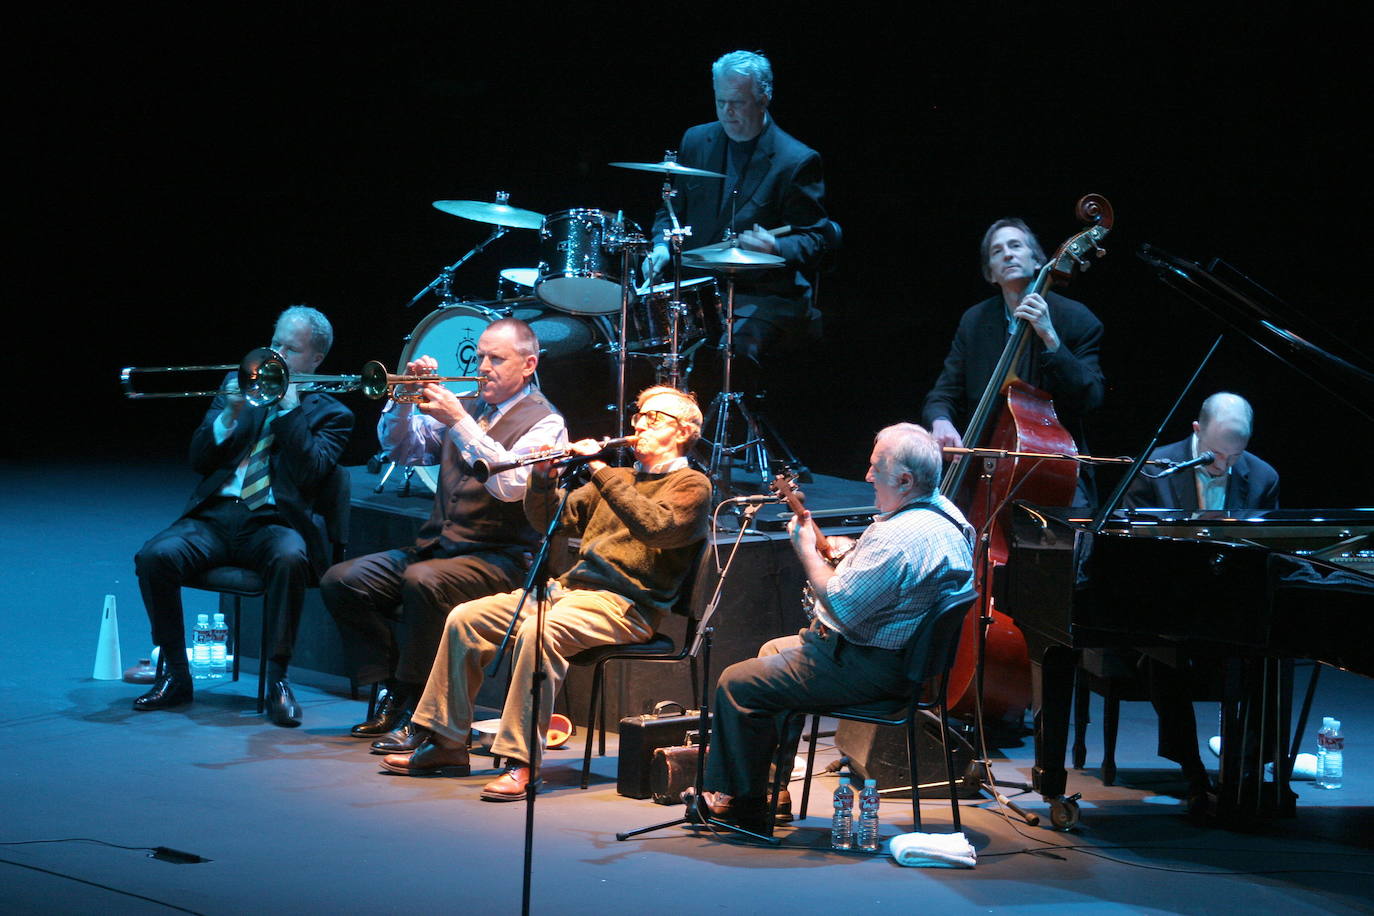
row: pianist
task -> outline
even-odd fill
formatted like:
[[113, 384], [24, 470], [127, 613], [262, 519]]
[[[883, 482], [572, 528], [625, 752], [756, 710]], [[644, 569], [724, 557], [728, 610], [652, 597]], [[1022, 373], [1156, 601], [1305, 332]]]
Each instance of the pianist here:
[[[1127, 507], [1202, 510], [1278, 509], [1279, 476], [1271, 465], [1247, 451], [1253, 423], [1253, 408], [1244, 398], [1229, 392], [1217, 392], [1204, 401], [1189, 438], [1155, 449], [1150, 458], [1184, 462], [1210, 450], [1216, 456], [1212, 463], [1160, 478], [1137, 478], [1125, 499]], [[1140, 660], [1148, 675], [1151, 700], [1159, 720], [1158, 755], [1179, 764], [1189, 783], [1187, 802], [1190, 813], [1203, 814], [1207, 808], [1208, 777], [1198, 749], [1193, 697], [1214, 675], [1197, 659], [1183, 658], [1179, 668], [1147, 655]]]
[[1223, 509], [1278, 509], [1279, 477], [1272, 466], [1246, 450], [1252, 433], [1253, 409], [1244, 398], [1230, 392], [1217, 392], [1204, 401], [1189, 438], [1156, 449], [1149, 458], [1183, 462], [1209, 451], [1216, 456], [1211, 463], [1162, 478], [1138, 477], [1125, 500], [1129, 507], [1218, 510]]

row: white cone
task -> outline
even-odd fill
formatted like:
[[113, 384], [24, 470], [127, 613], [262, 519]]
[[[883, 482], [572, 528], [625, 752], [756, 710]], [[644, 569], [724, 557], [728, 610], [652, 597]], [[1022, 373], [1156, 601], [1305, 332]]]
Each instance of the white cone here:
[[115, 595], [106, 595], [105, 598], [95, 662], [92, 677], [99, 680], [120, 680], [123, 676], [123, 670], [119, 640]]

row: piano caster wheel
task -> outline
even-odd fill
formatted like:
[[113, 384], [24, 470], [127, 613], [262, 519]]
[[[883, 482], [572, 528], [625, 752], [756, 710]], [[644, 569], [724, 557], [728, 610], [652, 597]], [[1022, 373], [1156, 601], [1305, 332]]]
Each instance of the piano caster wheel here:
[[1070, 797], [1055, 799], [1050, 799], [1050, 820], [1054, 828], [1058, 830], [1068, 830], [1074, 827], [1079, 821], [1080, 811], [1078, 800], [1082, 795], [1076, 794]]

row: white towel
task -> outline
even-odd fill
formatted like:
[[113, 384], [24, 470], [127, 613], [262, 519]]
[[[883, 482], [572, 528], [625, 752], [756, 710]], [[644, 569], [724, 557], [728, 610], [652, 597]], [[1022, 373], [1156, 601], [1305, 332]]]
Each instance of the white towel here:
[[890, 842], [890, 852], [899, 865], [915, 867], [958, 867], [973, 868], [976, 863], [976, 852], [963, 833], [939, 834], [912, 832], [893, 837]]

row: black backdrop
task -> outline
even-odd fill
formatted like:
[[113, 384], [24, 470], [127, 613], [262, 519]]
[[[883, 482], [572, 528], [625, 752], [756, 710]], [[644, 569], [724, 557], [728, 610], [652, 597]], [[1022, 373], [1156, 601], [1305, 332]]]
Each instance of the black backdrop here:
[[[627, 5], [554, 14], [541, 5], [399, 11], [383, 4], [295, 4], [125, 6], [106, 12], [57, 3], [16, 23], [9, 196], [19, 236], [10, 261], [12, 433], [50, 419], [57, 436], [13, 435], [8, 455], [32, 462], [93, 449], [126, 458], [180, 452], [203, 405], [123, 401], [114, 382], [119, 366], [232, 362], [265, 341], [277, 310], [303, 300], [329, 313], [339, 338], [324, 371], [355, 372], [367, 358], [395, 364], [405, 337], [434, 305], [401, 308], [439, 270], [486, 236], [488, 227], [434, 211], [431, 200], [512, 194], [512, 204], [546, 213], [574, 207], [611, 208], [647, 224], [658, 199], [655, 175], [607, 167], [609, 160], [655, 161], [692, 124], [712, 118], [708, 63], [725, 50], [759, 47], [775, 62], [777, 122], [824, 154], [832, 215], [845, 226], [846, 249], [822, 293], [827, 339], [775, 402], [776, 418], [791, 446], [818, 471], [860, 476], [874, 429], [917, 414], [963, 308], [989, 293], [975, 262], [980, 231], [1000, 215], [1023, 215], [1050, 249], [1078, 228], [1071, 207], [1087, 191], [1107, 195], [1117, 210], [1107, 258], [1067, 289], [1104, 319], [1108, 403], [1093, 425], [1095, 451], [1117, 455], [1138, 450], [1220, 328], [1208, 317], [1164, 290], [1132, 252], [1145, 241], [1198, 260], [1224, 255], [1346, 344], [1368, 351], [1373, 322], [1363, 294], [1367, 254], [1368, 157], [1358, 140], [1369, 111], [1357, 25], [1334, 5], [1165, 7], [972, 5], [956, 15], [913, 4], [901, 16], [877, 5], [776, 5], [768, 13]], [[1281, 468], [1286, 505], [1371, 505], [1374, 487], [1360, 460], [1374, 434], [1324, 393], [1244, 340], [1228, 339], [1166, 439], [1182, 436], [1202, 394], [1225, 387], [1249, 396], [1258, 413], [1253, 449]], [[458, 273], [458, 292], [489, 298], [500, 269], [534, 264], [535, 232], [505, 237]], [[351, 397], [361, 422], [348, 459], [368, 456], [376, 404]]]

